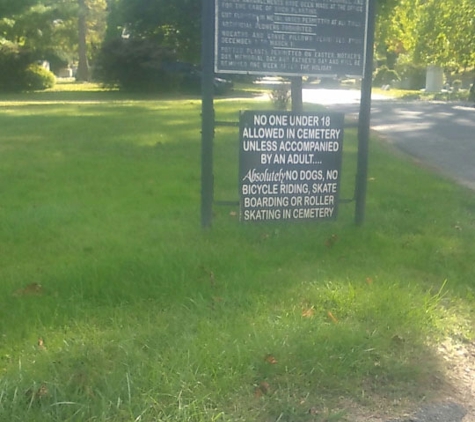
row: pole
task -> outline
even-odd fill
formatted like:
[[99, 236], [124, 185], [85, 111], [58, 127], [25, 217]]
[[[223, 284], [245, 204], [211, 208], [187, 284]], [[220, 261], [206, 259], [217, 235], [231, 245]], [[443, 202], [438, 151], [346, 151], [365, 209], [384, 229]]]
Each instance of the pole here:
[[361, 93], [358, 132], [358, 147], [357, 166], [355, 196], [355, 221], [356, 225], [362, 225], [365, 218], [365, 207], [367, 187], [369, 141], [370, 125], [371, 101], [372, 79], [374, 38], [375, 24], [375, 0], [368, 0], [368, 7], [365, 62]]
[[302, 112], [303, 110], [302, 84], [302, 79], [301, 75], [296, 77], [292, 77], [291, 80], [291, 97], [292, 111], [297, 112]]
[[212, 220], [213, 194], [214, 175], [213, 177], [213, 154], [214, 120], [213, 88], [214, 70], [213, 66], [214, 56], [214, 4], [213, 0], [202, 0], [202, 89], [202, 103], [201, 114], [202, 112], [201, 145], [201, 223], [203, 228], [211, 228]]

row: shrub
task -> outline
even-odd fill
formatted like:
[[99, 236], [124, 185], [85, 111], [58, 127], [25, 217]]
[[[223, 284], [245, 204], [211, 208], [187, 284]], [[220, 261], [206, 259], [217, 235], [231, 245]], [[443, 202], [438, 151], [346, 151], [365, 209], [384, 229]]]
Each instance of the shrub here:
[[177, 89], [180, 83], [180, 76], [164, 69], [163, 64], [175, 61], [174, 55], [171, 51], [160, 46], [150, 40], [117, 38], [108, 41], [103, 46], [97, 60], [94, 77], [107, 86], [117, 86], [128, 91], [151, 92], [164, 92]]
[[286, 110], [290, 102], [291, 96], [291, 91], [287, 84], [283, 83], [273, 89], [269, 94], [270, 99], [275, 109], [280, 110]]
[[395, 70], [391, 69], [390, 69], [386, 66], [382, 66], [377, 70], [373, 80], [373, 85], [378, 86], [389, 85], [395, 81], [399, 81], [401, 79], [400, 78], [398, 74]]
[[35, 63], [36, 59], [35, 55], [31, 52], [23, 49], [17, 45], [12, 43], [0, 44], [0, 91], [7, 92], [17, 92], [29, 90], [42, 90], [54, 86], [55, 78], [52, 73]]
[[10, 43], [3, 44], [0, 44], [0, 91], [7, 91], [12, 92], [24, 90], [24, 72], [28, 65], [33, 62], [33, 57], [31, 53], [21, 49], [18, 45]]
[[402, 88], [410, 90], [419, 90], [425, 88], [426, 80], [426, 74], [427, 70], [426, 67], [412, 64], [404, 64], [397, 67], [397, 70], [400, 76], [402, 83]]
[[462, 81], [457, 79], [452, 82], [452, 87], [454, 92], [458, 92], [461, 89], [462, 85]]
[[25, 69], [24, 74], [24, 85], [23, 90], [33, 91], [34, 90], [43, 90], [51, 88], [55, 85], [56, 80], [54, 75], [52, 72], [37, 64], [31, 64]]

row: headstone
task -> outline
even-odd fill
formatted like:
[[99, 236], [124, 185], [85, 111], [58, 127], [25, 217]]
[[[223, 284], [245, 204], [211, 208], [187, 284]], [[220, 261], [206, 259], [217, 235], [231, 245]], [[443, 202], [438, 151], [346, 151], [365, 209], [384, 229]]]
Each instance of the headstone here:
[[427, 68], [426, 79], [426, 86], [425, 90], [428, 92], [439, 92], [442, 90], [444, 83], [444, 77], [443, 70], [440, 66], [432, 65]]

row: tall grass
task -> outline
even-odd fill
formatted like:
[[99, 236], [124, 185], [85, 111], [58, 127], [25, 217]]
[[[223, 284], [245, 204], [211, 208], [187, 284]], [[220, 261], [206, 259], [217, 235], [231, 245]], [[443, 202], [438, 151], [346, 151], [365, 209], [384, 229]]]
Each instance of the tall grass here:
[[[373, 139], [366, 222], [362, 229], [353, 225], [353, 204], [342, 205], [337, 223], [316, 223], [240, 225], [233, 206], [215, 206], [213, 230], [200, 229], [200, 105], [198, 99], [129, 99], [118, 93], [94, 92], [53, 92], [12, 97], [0, 103], [1, 140], [0, 183], [0, 420], [17, 421], [300, 421], [351, 420], [352, 406], [375, 407], [377, 403], [411, 402], [437, 394], [445, 369], [434, 345], [446, 336], [465, 341], [473, 339], [475, 200], [473, 194], [416, 165]], [[217, 200], [237, 200], [237, 130], [229, 127], [217, 129], [215, 147], [215, 191]], [[344, 197], [352, 197], [356, 150], [355, 132], [346, 132], [342, 188]], [[269, 108], [269, 103], [224, 99], [215, 103], [219, 120], [236, 120], [240, 109]]]

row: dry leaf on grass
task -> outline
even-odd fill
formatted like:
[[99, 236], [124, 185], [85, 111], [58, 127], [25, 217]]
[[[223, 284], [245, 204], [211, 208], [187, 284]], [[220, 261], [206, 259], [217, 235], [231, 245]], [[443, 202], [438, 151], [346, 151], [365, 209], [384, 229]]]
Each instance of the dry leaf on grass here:
[[336, 234], [332, 234], [325, 242], [325, 246], [329, 248], [332, 248], [337, 241], [338, 240], [338, 236]]
[[270, 385], [266, 382], [261, 382], [254, 390], [254, 396], [257, 398], [259, 398], [269, 393], [270, 391]]
[[44, 339], [41, 337], [39, 337], [38, 340], [38, 349], [41, 350], [46, 350], [46, 345], [45, 347]]
[[328, 314], [329, 319], [334, 323], [338, 323], [338, 319], [333, 315], [331, 311], [328, 311], [327, 316]]
[[264, 358], [264, 360], [268, 363], [274, 365], [272, 364], [277, 364], [277, 359], [271, 354], [267, 354]]
[[31, 404], [44, 398], [48, 396], [49, 392], [47, 387], [45, 383], [41, 384], [39, 388], [31, 388], [27, 390], [25, 394], [27, 398], [30, 403]]
[[315, 311], [314, 307], [309, 307], [311, 308], [304, 309], [302, 312], [302, 317], [306, 318], [310, 318], [314, 316], [315, 315]]
[[17, 290], [12, 294], [15, 296], [19, 296], [38, 295], [42, 295], [44, 291], [42, 285], [35, 282], [28, 285], [23, 288]]

